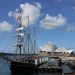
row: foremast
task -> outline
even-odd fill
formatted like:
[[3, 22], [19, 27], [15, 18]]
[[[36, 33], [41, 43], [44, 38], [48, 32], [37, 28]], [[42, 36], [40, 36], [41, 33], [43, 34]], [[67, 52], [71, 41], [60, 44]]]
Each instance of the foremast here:
[[18, 18], [17, 18], [19, 25], [17, 29], [16, 28], [17, 32], [18, 36], [17, 34], [18, 37], [17, 46], [16, 54], [17, 52], [21, 57], [21, 53], [23, 48], [23, 27], [21, 23], [21, 21], [22, 15], [20, 11]]
[[[25, 45], [23, 45], [24, 44], [23, 40], [24, 41], [25, 37], [23, 36], [23, 33], [24, 31], [23, 30], [24, 29], [22, 24], [22, 14], [20, 10], [19, 16], [18, 16], [17, 20], [18, 20], [19, 25], [17, 29], [17, 33], [18, 33], [17, 49], [16, 49], [16, 53], [18, 53], [21, 56], [23, 50], [25, 54], [29, 54], [30, 55], [30, 54], [35, 54], [35, 48], [36, 48], [36, 39], [35, 39], [35, 27], [34, 27], [34, 39], [33, 39], [33, 42], [31, 38], [31, 36], [30, 33], [32, 32], [30, 31], [30, 24], [29, 24], [30, 22], [29, 22], [29, 15], [25, 17], [26, 17], [28, 22], [27, 22], [27, 28], [26, 28], [27, 29], [27, 32], [26, 32], [26, 40], [25, 41], [26, 42]], [[24, 38], [23, 37], [24, 37]], [[24, 47], [23, 47], [24, 46]]]

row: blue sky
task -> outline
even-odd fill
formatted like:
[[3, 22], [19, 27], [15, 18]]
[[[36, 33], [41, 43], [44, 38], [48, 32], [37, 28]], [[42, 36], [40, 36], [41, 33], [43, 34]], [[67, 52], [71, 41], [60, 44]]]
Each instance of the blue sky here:
[[[49, 41], [53, 43], [58, 47], [63, 47], [67, 49], [71, 48], [75, 49], [75, 0], [0, 0], [0, 51], [7, 52], [11, 52], [13, 51], [8, 49], [11, 49], [8, 47], [12, 45], [10, 44], [15, 40], [14, 37], [16, 33], [15, 29], [17, 28], [18, 24], [16, 21], [16, 14], [18, 14], [17, 11], [17, 9], [22, 9], [24, 17], [25, 16], [27, 15], [25, 14], [29, 14], [29, 15], [31, 19], [30, 20], [31, 27], [32, 25], [36, 25], [36, 31], [37, 43], [38, 47], [44, 46], [45, 44], [49, 42]], [[23, 21], [23, 25], [27, 23]]]

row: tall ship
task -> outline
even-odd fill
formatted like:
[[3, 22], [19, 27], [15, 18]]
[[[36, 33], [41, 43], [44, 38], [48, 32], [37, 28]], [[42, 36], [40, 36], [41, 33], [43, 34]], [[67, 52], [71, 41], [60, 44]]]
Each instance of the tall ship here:
[[21, 11], [20, 14], [17, 19], [19, 23], [17, 30], [16, 28], [17, 34], [17, 41], [16, 50], [16, 54], [13, 59], [10, 60], [10, 68], [12, 72], [16, 72], [14, 71], [18, 72], [23, 71], [23, 72], [31, 70], [29, 71], [32, 71], [37, 70], [39, 66], [43, 63], [45, 62], [43, 61], [45, 61], [46, 63], [47, 59], [46, 57], [45, 60], [44, 59], [42, 61], [39, 55], [35, 52], [36, 48], [36, 44], [35, 33], [35, 27], [33, 28], [34, 30], [34, 35], [33, 33], [34, 38], [32, 41], [30, 28], [29, 21], [29, 16], [26, 17], [28, 21], [28, 25], [26, 29], [28, 30], [24, 31], [25, 28], [23, 27], [21, 22], [22, 16]]
[[[26, 71], [27, 69], [30, 70], [37, 69], [37, 65], [35, 65], [37, 54], [35, 54], [35, 49], [34, 51], [35, 46], [34, 48], [35, 44], [34, 46], [31, 38], [30, 30], [29, 21], [29, 16], [27, 16], [28, 21], [28, 25], [27, 30], [25, 35], [27, 36], [25, 38], [24, 35], [24, 27], [22, 25], [21, 21], [22, 15], [20, 11], [20, 14], [17, 19], [19, 23], [17, 30], [16, 28], [17, 34], [17, 39], [16, 52], [17, 53], [15, 57], [15, 58], [10, 61], [10, 67], [11, 71]], [[25, 44], [24, 42], [25, 40]], [[35, 43], [35, 40], [34, 41]]]

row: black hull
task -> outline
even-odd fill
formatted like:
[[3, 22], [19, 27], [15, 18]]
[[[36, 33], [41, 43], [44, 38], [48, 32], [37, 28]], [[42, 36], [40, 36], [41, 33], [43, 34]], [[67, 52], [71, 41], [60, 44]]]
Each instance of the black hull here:
[[37, 71], [38, 68], [39, 67], [34, 64], [27, 63], [21, 62], [11, 61], [11, 63], [10, 68], [12, 72], [32, 72]]
[[[30, 63], [32, 64], [28, 63], [20, 62], [15, 61], [11, 61], [10, 70], [11, 68], [11, 73], [14, 75], [14, 74], [14, 73], [18, 73], [21, 74], [19, 73], [23, 74], [21, 73], [26, 74], [32, 75], [31, 74], [33, 75], [34, 73], [38, 73], [36, 74], [41, 73], [62, 73], [62, 68], [39, 68], [40, 65], [43, 65], [41, 64], [40, 64], [36, 66], [37, 65]], [[17, 75], [19, 74], [15, 74], [16, 75]], [[43, 64], [44, 64], [44, 63], [43, 62]]]

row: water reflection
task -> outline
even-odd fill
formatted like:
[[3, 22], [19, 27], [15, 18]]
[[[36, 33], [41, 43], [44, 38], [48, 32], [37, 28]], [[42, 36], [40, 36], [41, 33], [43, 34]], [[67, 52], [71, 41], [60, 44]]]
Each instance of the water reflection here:
[[[15, 73], [11, 72], [11, 69], [10, 71], [9, 66], [5, 60], [0, 60], [0, 75], [63, 75], [61, 74], [48, 73], [43, 72], [43, 73], [36, 72], [32, 72], [28, 71], [30, 72], [20, 73]], [[75, 75], [75, 74], [72, 73], [75, 72], [67, 66], [65, 64], [63, 67], [63, 72], [66, 73], [70, 73], [68, 74], [64, 74], [67, 75]], [[70, 74], [71, 72], [72, 74]]]
[[37, 74], [29, 73], [11, 73], [11, 75], [35, 75]]
[[69, 66], [65, 65], [63, 65], [63, 72], [66, 73], [72, 73], [73, 71]]

